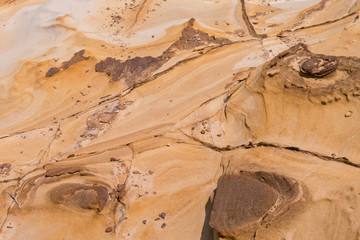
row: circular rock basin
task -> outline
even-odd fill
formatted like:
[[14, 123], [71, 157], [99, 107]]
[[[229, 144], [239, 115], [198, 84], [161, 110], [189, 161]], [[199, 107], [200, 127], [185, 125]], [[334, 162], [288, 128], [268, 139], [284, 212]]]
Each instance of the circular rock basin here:
[[278, 195], [276, 191], [268, 185], [250, 177], [241, 175], [224, 175], [219, 180], [211, 215], [210, 224], [216, 230], [224, 235], [235, 235], [241, 229], [245, 228], [248, 224], [258, 220], [275, 204]]

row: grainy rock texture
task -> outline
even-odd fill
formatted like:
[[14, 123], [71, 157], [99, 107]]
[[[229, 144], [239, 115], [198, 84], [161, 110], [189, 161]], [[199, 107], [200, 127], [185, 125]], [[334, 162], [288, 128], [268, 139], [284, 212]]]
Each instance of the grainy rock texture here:
[[0, 0], [0, 240], [77, 240], [100, 239], [137, 240], [141, 239], [258, 240], [360, 240], [360, 113], [360, 22], [359, 18], [360, 2], [356, 0], [222, 0], [107, 0]]

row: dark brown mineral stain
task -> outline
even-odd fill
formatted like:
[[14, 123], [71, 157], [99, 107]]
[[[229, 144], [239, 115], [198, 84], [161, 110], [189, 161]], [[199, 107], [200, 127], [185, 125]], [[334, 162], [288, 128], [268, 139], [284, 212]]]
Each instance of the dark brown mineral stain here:
[[62, 63], [61, 67], [53, 67], [48, 70], [46, 74], [46, 77], [50, 77], [57, 73], [58, 72], [62, 69], [64, 69], [64, 70], [77, 63], [82, 61], [87, 60], [91, 57], [87, 56], [84, 56], [85, 50], [81, 50], [81, 51], [75, 53], [73, 57], [68, 61], [66, 61]]
[[218, 38], [214, 36], [210, 36], [205, 32], [194, 28], [195, 19], [191, 18], [182, 32], [182, 36], [176, 41], [166, 50], [161, 55], [157, 57], [148, 56], [131, 58], [125, 61], [123, 61], [109, 57], [96, 64], [95, 69], [96, 72], [104, 72], [110, 76], [113, 81], [118, 81], [123, 78], [129, 87], [145, 81], [157, 70], [165, 63], [171, 59], [178, 50], [189, 50], [200, 46], [217, 45], [222, 45], [231, 43], [231, 41], [225, 38]]
[[174, 48], [179, 49], [177, 50], [192, 49], [201, 46], [212, 44], [218, 45], [222, 45], [231, 43], [232, 42], [228, 39], [224, 38], [218, 38], [214, 36], [209, 36], [207, 33], [200, 30], [194, 28], [195, 19], [193, 18], [188, 21], [187, 26], [183, 29], [182, 34], [182, 35], [177, 41], [173, 43], [167, 51], [174, 51]]
[[305, 74], [305, 75], [309, 75], [313, 77], [323, 77], [333, 72], [337, 69], [338, 65], [338, 61], [336, 57], [334, 56], [321, 56], [317, 57], [315, 56], [305, 60], [301, 65], [301, 72]]
[[279, 211], [289, 204], [295, 199], [299, 192], [298, 184], [292, 180], [285, 177], [274, 174], [262, 172], [241, 172], [240, 174], [228, 175], [224, 175], [219, 179], [210, 217], [209, 225], [218, 232], [221, 236], [234, 237], [238, 236], [241, 232], [246, 231], [255, 226], [260, 225], [265, 218], [274, 215], [274, 211]]
[[69, 205], [85, 209], [92, 209], [97, 211], [101, 211], [107, 203], [108, 199], [108, 191], [106, 187], [97, 185], [89, 185], [70, 183], [65, 183], [52, 189], [49, 194], [51, 201], [55, 203], [60, 204]]
[[82, 61], [87, 60], [91, 57], [87, 56], [87, 57], [84, 56], [85, 50], [81, 50], [81, 51], [75, 53], [73, 57], [68, 61], [64, 62], [63, 63], [61, 67], [64, 69], [66, 69], [75, 64]]
[[125, 79], [126, 83], [130, 86], [134, 84], [138, 83], [147, 78], [151, 76], [153, 72], [160, 68], [163, 63], [161, 57], [156, 58], [149, 56], [143, 57], [137, 57], [127, 60], [123, 62], [114, 58], [108, 58], [96, 64], [95, 69], [96, 72], [104, 72], [110, 76], [111, 76], [113, 81], [117, 81], [121, 79]]
[[46, 74], [46, 77], [50, 77], [56, 73], [60, 71], [60, 69], [56, 67], [53, 67], [49, 69]]

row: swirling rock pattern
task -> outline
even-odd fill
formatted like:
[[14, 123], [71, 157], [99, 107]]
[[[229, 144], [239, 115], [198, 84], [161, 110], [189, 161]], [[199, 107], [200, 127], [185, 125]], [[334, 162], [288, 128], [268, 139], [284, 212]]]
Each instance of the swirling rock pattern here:
[[0, 1], [0, 240], [141, 239], [226, 239], [359, 240], [360, 186], [359, 180], [360, 106], [360, 45], [359, 0], [257, 0], [225, 1], [203, 0], [107, 0], [28, 0]]

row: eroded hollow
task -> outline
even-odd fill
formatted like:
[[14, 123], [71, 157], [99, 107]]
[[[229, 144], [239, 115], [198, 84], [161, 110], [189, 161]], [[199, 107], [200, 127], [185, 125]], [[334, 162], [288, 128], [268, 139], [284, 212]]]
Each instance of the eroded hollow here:
[[108, 191], [106, 187], [100, 186], [91, 186], [80, 184], [67, 183], [56, 187], [50, 191], [49, 195], [52, 202], [59, 204], [69, 205], [80, 208], [87, 209], [92, 209], [100, 211], [104, 208], [108, 200]]
[[277, 215], [287, 208], [288, 206], [296, 201], [301, 193], [300, 185], [295, 181], [286, 177], [272, 173], [260, 172], [241, 172], [238, 174], [224, 175], [220, 177], [218, 183], [210, 217], [209, 225], [222, 236], [235, 237], [241, 233], [245, 232], [254, 227], [258, 227], [264, 222]]

